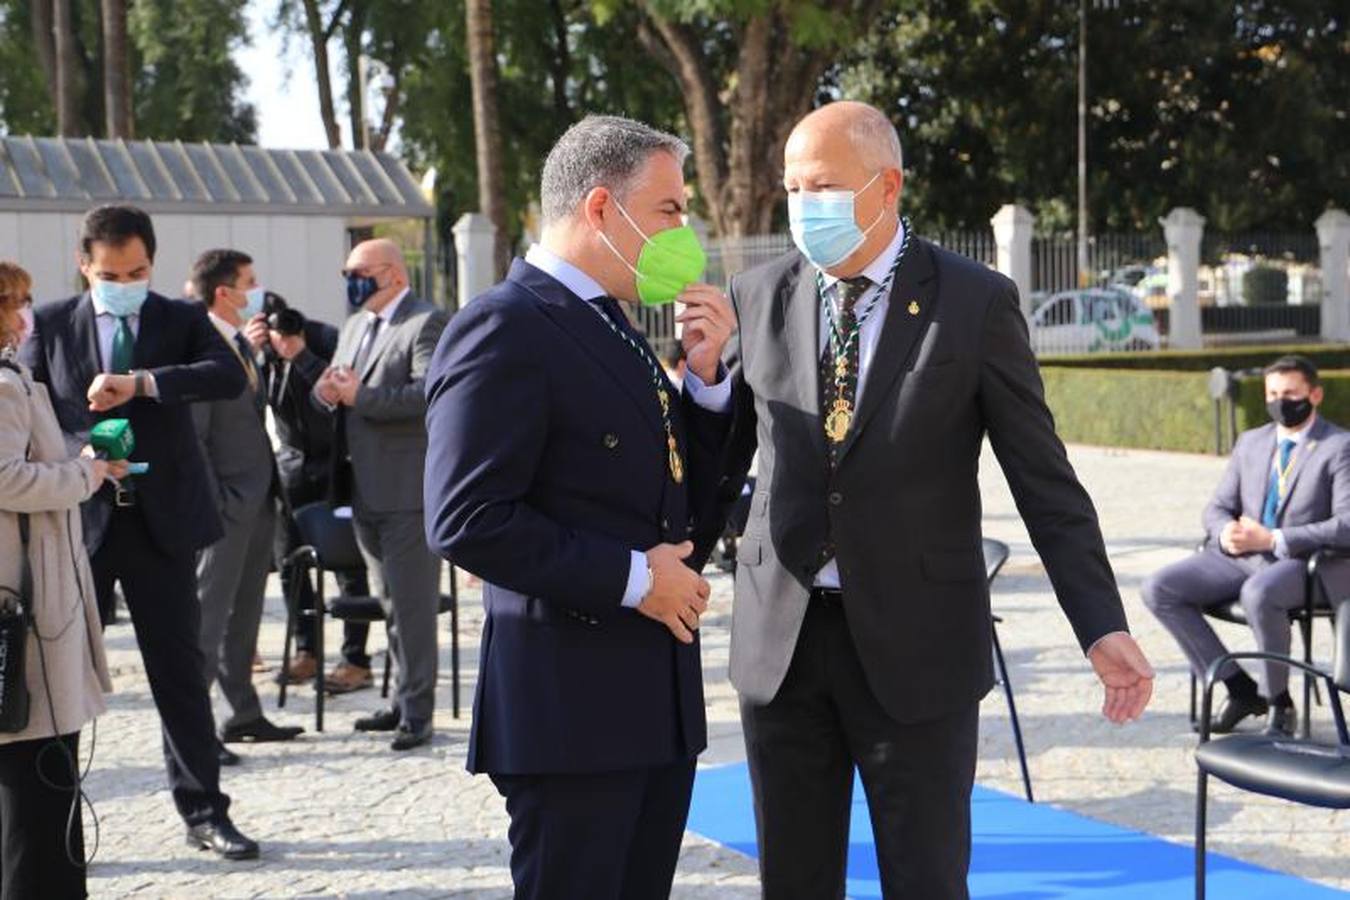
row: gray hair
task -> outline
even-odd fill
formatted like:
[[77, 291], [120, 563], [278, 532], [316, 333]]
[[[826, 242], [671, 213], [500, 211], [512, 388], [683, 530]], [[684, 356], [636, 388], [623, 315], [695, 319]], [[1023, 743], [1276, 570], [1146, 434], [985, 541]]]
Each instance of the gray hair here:
[[849, 129], [849, 137], [860, 160], [869, 171], [877, 171], [887, 168], [903, 169], [902, 147], [897, 131], [887, 116], [875, 107], [859, 104], [859, 115], [854, 116]]
[[595, 187], [607, 187], [621, 198], [626, 194], [638, 172], [655, 152], [670, 152], [682, 166], [689, 153], [689, 146], [681, 139], [634, 120], [615, 116], [590, 115], [570, 127], [554, 145], [545, 161], [541, 181], [541, 207], [543, 224], [547, 225], [573, 216], [586, 195]]

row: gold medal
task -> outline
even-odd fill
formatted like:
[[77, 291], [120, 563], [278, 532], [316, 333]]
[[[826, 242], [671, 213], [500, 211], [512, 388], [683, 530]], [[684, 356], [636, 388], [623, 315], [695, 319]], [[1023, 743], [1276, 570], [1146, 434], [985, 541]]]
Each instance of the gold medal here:
[[852, 419], [852, 410], [848, 401], [842, 397], [837, 397], [834, 402], [833, 406], [825, 421], [825, 432], [833, 443], [841, 443], [847, 434]]
[[668, 457], [670, 473], [675, 483], [679, 484], [683, 482], [684, 476], [683, 464], [673, 435], [669, 435], [668, 439], [669, 457]]

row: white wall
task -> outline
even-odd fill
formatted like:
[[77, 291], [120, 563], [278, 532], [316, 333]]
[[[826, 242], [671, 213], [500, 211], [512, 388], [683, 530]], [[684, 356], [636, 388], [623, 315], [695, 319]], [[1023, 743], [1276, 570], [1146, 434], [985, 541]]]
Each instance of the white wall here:
[[[344, 218], [323, 216], [167, 214], [153, 215], [158, 245], [152, 289], [172, 297], [179, 297], [193, 261], [204, 250], [223, 247], [241, 250], [253, 257], [260, 281], [308, 315], [339, 326], [347, 314], [345, 287], [339, 274], [346, 257], [346, 222]], [[81, 213], [0, 212], [0, 259], [17, 261], [34, 277], [34, 297], [39, 303], [69, 296], [78, 288], [76, 253]]]

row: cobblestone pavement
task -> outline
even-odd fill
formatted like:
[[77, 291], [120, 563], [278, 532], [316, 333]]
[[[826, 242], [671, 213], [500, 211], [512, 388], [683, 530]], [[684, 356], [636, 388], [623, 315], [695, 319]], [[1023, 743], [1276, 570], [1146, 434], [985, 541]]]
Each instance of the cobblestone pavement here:
[[[101, 820], [101, 845], [89, 879], [94, 897], [298, 897], [493, 898], [509, 896], [505, 811], [490, 783], [463, 771], [468, 719], [451, 719], [448, 661], [438, 691], [437, 735], [431, 748], [394, 756], [379, 737], [352, 733], [352, 720], [381, 703], [375, 690], [331, 700], [324, 733], [312, 732], [312, 692], [304, 688], [278, 713], [269, 675], [258, 676], [270, 716], [311, 729], [295, 744], [243, 747], [244, 765], [223, 775], [237, 825], [264, 844], [260, 861], [228, 864], [187, 848], [164, 781], [158, 726], [129, 624], [123, 622], [107, 633], [117, 692], [98, 726], [96, 757], [87, 785]], [[995, 587], [994, 597], [1039, 800], [1186, 844], [1191, 840], [1194, 789], [1193, 738], [1187, 725], [1187, 675], [1181, 655], [1138, 600], [1139, 583], [1150, 571], [1189, 552], [1198, 532], [1199, 511], [1219, 475], [1223, 462], [1200, 456], [1071, 448], [1074, 463], [1098, 506], [1134, 629], [1159, 672], [1155, 702], [1142, 723], [1113, 727], [1099, 716], [1100, 692], [1058, 608], [991, 453], [986, 453], [983, 474], [987, 533], [1010, 543], [1014, 554]], [[1213, 849], [1350, 890], [1350, 816], [1251, 797], [1219, 784], [1212, 792], [1210, 833]], [[731, 584], [719, 574], [703, 635], [711, 743], [705, 765], [743, 759], [735, 696], [726, 679]], [[675, 897], [751, 898], [758, 895], [754, 864], [746, 858], [690, 833], [683, 844]], [[978, 781], [1017, 794], [1020, 784], [1004, 702], [997, 692], [984, 702]], [[481, 614], [477, 590], [464, 593], [465, 704], [471, 695]], [[284, 626], [274, 581], [261, 637], [263, 654], [276, 662]], [[1329, 656], [1328, 629], [1318, 632], [1318, 657]], [[1234, 646], [1251, 644], [1241, 629], [1231, 628]], [[371, 646], [382, 646], [383, 634], [375, 628]], [[331, 629], [328, 646], [337, 647], [338, 628]]]

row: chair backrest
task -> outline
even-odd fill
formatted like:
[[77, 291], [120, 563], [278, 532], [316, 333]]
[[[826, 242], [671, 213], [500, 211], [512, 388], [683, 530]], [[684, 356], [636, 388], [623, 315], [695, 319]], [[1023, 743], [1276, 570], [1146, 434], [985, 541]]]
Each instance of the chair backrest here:
[[356, 542], [352, 519], [335, 516], [332, 509], [327, 502], [320, 501], [305, 505], [294, 511], [294, 517], [302, 544], [312, 546], [317, 552], [322, 569], [333, 571], [354, 571], [363, 567], [364, 562]]
[[1010, 554], [1010, 549], [1006, 543], [985, 537], [982, 541], [982, 547], [985, 564], [987, 581], [992, 582], [1008, 559]]

